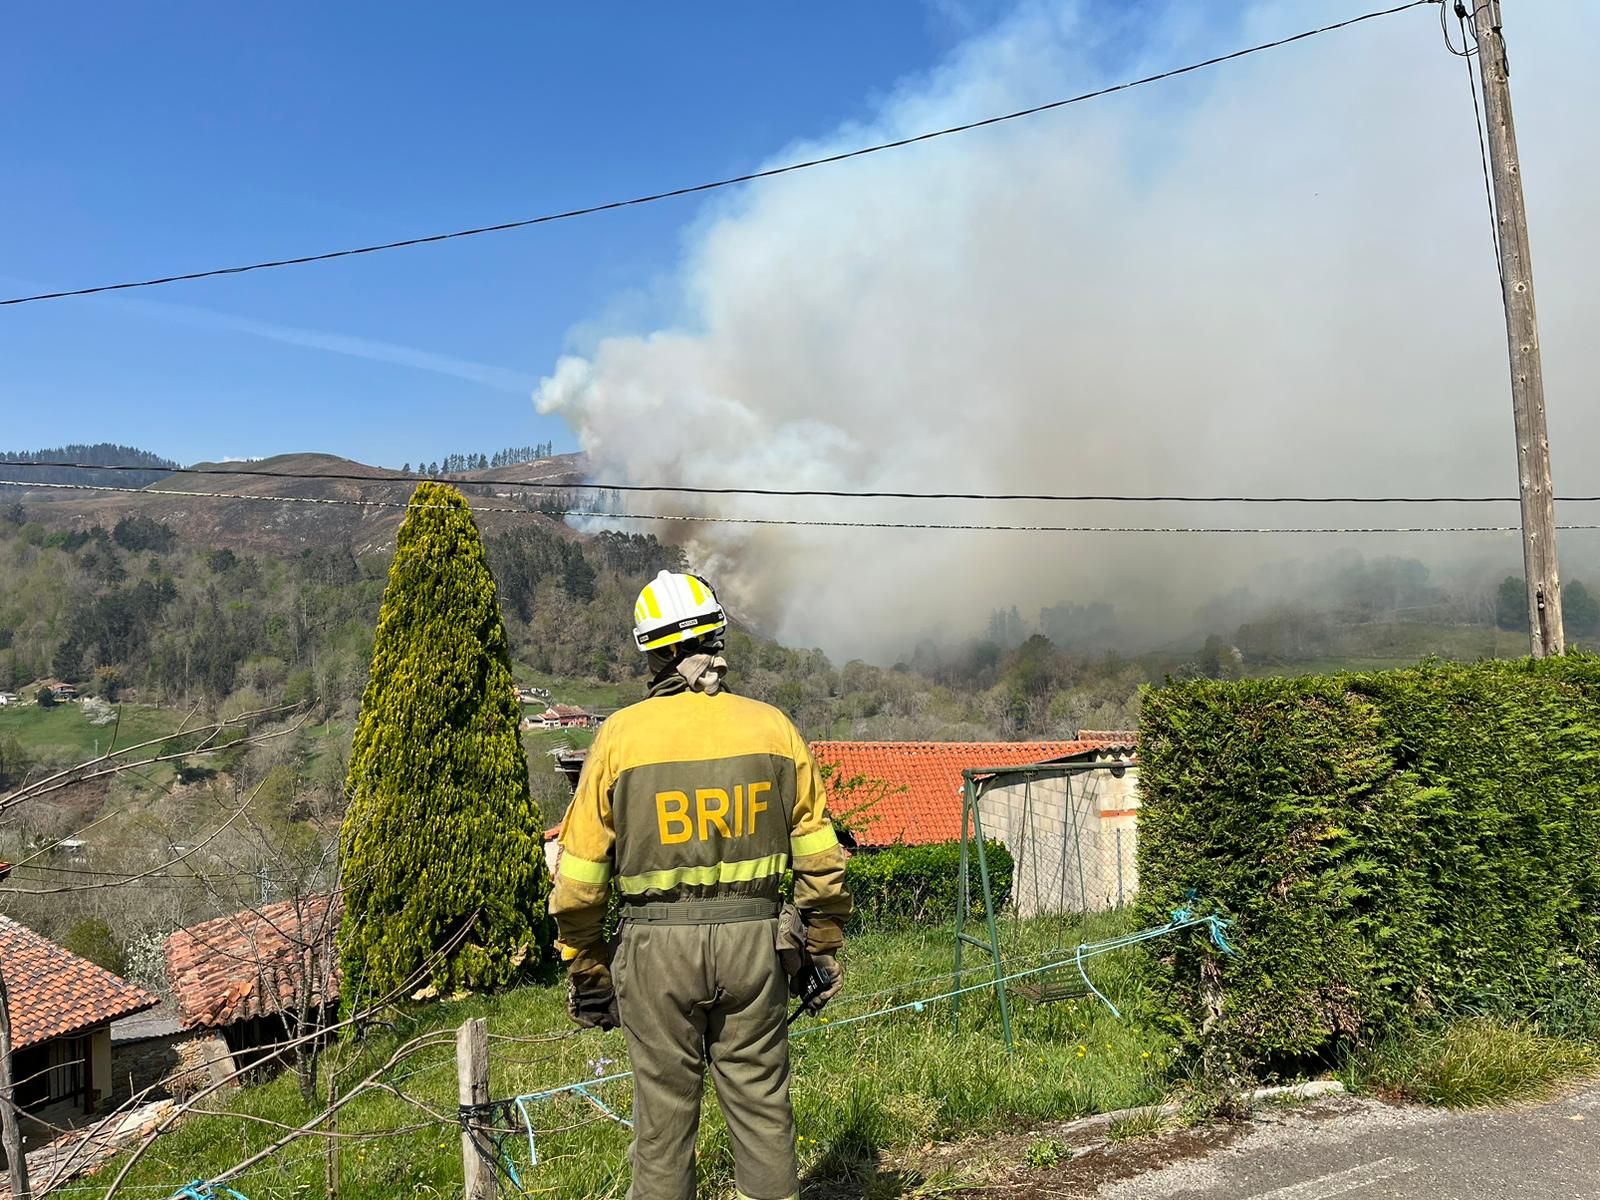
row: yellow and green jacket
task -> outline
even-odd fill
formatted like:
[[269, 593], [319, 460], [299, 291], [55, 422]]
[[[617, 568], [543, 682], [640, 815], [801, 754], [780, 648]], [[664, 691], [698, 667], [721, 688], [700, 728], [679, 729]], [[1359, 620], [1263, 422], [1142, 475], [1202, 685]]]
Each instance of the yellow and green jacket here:
[[602, 932], [611, 887], [627, 902], [676, 902], [715, 897], [778, 897], [786, 870], [794, 871], [794, 902], [801, 911], [812, 951], [837, 949], [852, 902], [844, 883], [844, 855], [827, 812], [824, 784], [806, 746], [790, 720], [772, 706], [732, 694], [685, 691], [649, 699], [619, 712], [606, 721], [591, 749], [560, 836], [561, 852], [550, 905], [564, 958], [608, 962]]

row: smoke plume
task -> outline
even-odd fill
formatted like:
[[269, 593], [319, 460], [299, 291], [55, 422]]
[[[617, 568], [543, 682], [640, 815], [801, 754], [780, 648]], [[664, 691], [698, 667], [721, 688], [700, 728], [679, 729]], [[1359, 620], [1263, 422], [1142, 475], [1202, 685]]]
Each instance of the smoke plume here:
[[[731, 486], [988, 491], [1283, 493], [1515, 493], [1515, 465], [1501, 315], [1465, 63], [1445, 53], [1434, 8], [1422, 8], [1214, 69], [1028, 119], [750, 186], [708, 208], [671, 283], [676, 312], [667, 327], [604, 336], [556, 365], [535, 400], [571, 423], [601, 480]], [[1108, 601], [1158, 639], [1184, 634], [1209, 596], [1261, 584], [1269, 565], [1347, 547], [1430, 558], [1474, 553], [1510, 567], [1521, 560], [1514, 536], [1339, 538], [815, 530], [704, 523], [681, 529], [690, 553], [740, 610], [789, 642], [888, 661], [924, 632], [968, 633], [996, 606]], [[906, 80], [861, 122], [774, 153], [772, 163], [830, 153], [1037, 103], [1324, 23], [1326, 4], [1264, 3], [1200, 18], [1188, 4], [1127, 10], [1105, 3], [1026, 3], [924, 75]], [[1581, 4], [1518, 5], [1509, 32], [1540, 301], [1555, 473], [1560, 491], [1600, 490], [1580, 447], [1599, 424], [1591, 398], [1595, 186], [1600, 179], [1600, 75], [1591, 71]], [[1514, 524], [1517, 508], [1344, 509], [658, 498], [653, 511], [761, 517], [1114, 525]], [[1569, 562], [1595, 548], [1574, 535], [1566, 543]]]

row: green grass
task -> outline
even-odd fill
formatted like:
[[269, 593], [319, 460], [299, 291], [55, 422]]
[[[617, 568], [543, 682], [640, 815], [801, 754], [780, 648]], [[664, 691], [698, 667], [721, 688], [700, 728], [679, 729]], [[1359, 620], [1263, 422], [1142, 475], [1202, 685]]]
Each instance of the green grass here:
[[[1006, 1053], [991, 992], [966, 997], [960, 1032], [953, 1031], [948, 1002], [831, 1031], [849, 1017], [948, 990], [952, 947], [949, 929], [920, 928], [858, 937], [847, 947], [847, 990], [818, 1021], [796, 1025], [794, 1094], [803, 1173], [813, 1180], [846, 1180], [883, 1150], [1157, 1102], [1166, 1087], [1167, 1040], [1134, 1016], [1118, 1020], [1091, 998], [1032, 1008], [1018, 999], [1012, 1012], [1018, 1047]], [[620, 1032], [568, 1034], [561, 985], [521, 987], [498, 996], [417, 1007], [392, 1029], [340, 1050], [343, 1079], [357, 1079], [407, 1038], [431, 1028], [447, 1032], [469, 1017], [487, 1017], [491, 1036], [492, 1090], [496, 1098], [531, 1092], [626, 1067]], [[392, 1075], [403, 1092], [445, 1115], [448, 1122], [420, 1131], [343, 1144], [341, 1198], [458, 1193], [461, 1178], [453, 1048], [441, 1045], [409, 1060]], [[579, 1098], [535, 1104], [540, 1165], [530, 1169], [525, 1135], [505, 1143], [530, 1192], [577, 1198], [618, 1197], [625, 1191], [628, 1132]], [[193, 1117], [159, 1142], [128, 1182], [139, 1187], [168, 1186], [215, 1173], [268, 1142], [271, 1128], [233, 1116]], [[323, 1144], [307, 1138], [235, 1186], [252, 1200], [321, 1190]], [[237, 1093], [230, 1105], [236, 1112], [296, 1125], [310, 1114], [290, 1077]], [[342, 1133], [390, 1130], [426, 1119], [419, 1109], [391, 1095], [371, 1092], [344, 1110]], [[726, 1130], [714, 1103], [706, 1103], [700, 1142], [703, 1195], [731, 1190], [731, 1160]], [[1127, 1012], [1138, 1013], [1147, 1003], [1134, 954], [1095, 959], [1091, 969], [1099, 985]], [[1061, 944], [1059, 923], [1008, 926], [1008, 938], [1016, 946]], [[1122, 918], [1110, 917], [1068, 932], [1067, 945], [1122, 929]], [[628, 1085], [604, 1084], [596, 1094], [624, 1114], [631, 1104]]]
[[1346, 1087], [1458, 1109], [1547, 1096], [1564, 1080], [1600, 1064], [1600, 1054], [1582, 1042], [1543, 1034], [1525, 1023], [1475, 1016], [1404, 1037], [1394, 1037], [1348, 1064], [1345, 1073]]
[[1107, 1130], [1107, 1139], [1112, 1142], [1132, 1140], [1153, 1135], [1162, 1131], [1167, 1125], [1167, 1119], [1158, 1107], [1151, 1106], [1139, 1109], [1126, 1116], [1112, 1121]]
[[[516, 686], [545, 688], [551, 692], [551, 703], [562, 703], [585, 708], [616, 709], [644, 699], [644, 685], [638, 681], [611, 683], [554, 676], [518, 666], [513, 670]], [[531, 711], [537, 711], [539, 706], [526, 706]]]
[[583, 748], [591, 745], [597, 731], [592, 729], [554, 729], [540, 729], [525, 731], [521, 734], [524, 750], [530, 754], [547, 754], [554, 749]]
[[171, 734], [182, 724], [185, 714], [177, 710], [137, 704], [119, 704], [120, 720], [116, 725], [91, 726], [80, 703], [63, 703], [47, 709], [31, 703], [0, 708], [0, 738], [15, 738], [29, 758], [48, 766], [63, 767], [87, 761], [109, 750], [115, 729], [115, 745], [126, 747]]

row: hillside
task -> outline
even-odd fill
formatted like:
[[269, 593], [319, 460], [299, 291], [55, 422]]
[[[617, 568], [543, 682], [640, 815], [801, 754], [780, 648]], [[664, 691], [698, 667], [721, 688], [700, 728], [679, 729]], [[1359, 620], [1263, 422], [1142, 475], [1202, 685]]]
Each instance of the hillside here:
[[[296, 552], [309, 547], [347, 544], [357, 555], [391, 550], [411, 484], [381, 478], [397, 472], [322, 453], [284, 454], [246, 464], [196, 463], [193, 468], [206, 474], [175, 473], [143, 486], [119, 472], [110, 482], [74, 477], [74, 481], [133, 490], [110, 492], [80, 492], [28, 488], [5, 489], [28, 507], [30, 517], [48, 528], [85, 529], [98, 524], [108, 528], [124, 517], [139, 515], [171, 525], [191, 544], [255, 553]], [[530, 480], [566, 486], [581, 482], [586, 467], [582, 455], [562, 455], [522, 464], [452, 474], [462, 484], [502, 485], [464, 488], [472, 499], [487, 508], [537, 508], [545, 490], [504, 487], [507, 480]], [[565, 530], [558, 520], [518, 513], [483, 512], [478, 521], [486, 533], [531, 521]], [[290, 477], [266, 477], [256, 472], [277, 472]], [[317, 478], [323, 475], [355, 476], [351, 478]]]

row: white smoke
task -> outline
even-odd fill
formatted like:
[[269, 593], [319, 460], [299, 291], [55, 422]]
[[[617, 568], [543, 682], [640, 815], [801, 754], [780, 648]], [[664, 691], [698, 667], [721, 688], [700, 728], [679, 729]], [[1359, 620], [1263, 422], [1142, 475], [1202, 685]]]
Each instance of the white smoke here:
[[[600, 480], [721, 486], [989, 491], [1391, 493], [1515, 491], [1502, 321], [1464, 63], [1446, 54], [1430, 7], [1043, 116], [753, 185], [713, 206], [691, 239], [676, 279], [680, 313], [672, 328], [610, 336], [558, 364], [535, 398], [574, 426]], [[796, 529], [700, 524], [687, 530], [689, 551], [739, 607], [786, 640], [839, 654], [891, 659], [927, 630], [968, 631], [997, 606], [1107, 599], [1174, 632], [1207, 596], [1252, 582], [1264, 561], [1334, 549], [1333, 540]], [[1511, 48], [1540, 298], [1557, 487], [1568, 492], [1600, 482], [1576, 451], [1592, 432], [1594, 199], [1600, 168], [1600, 78], [1587, 59], [1589, 20], [1576, 0], [1516, 6]], [[777, 164], [1011, 110], [1326, 22], [1326, 3], [1262, 3], [1214, 22], [1146, 8], [1138, 47], [1107, 3], [1027, 3], [925, 76], [906, 81], [864, 121], [772, 155]], [[1511, 523], [1516, 511], [1197, 508], [659, 498], [654, 511], [774, 517], [1091, 524]], [[1380, 552], [1416, 554], [1438, 545], [1391, 537]], [[1514, 564], [1514, 538], [1474, 546]]]

